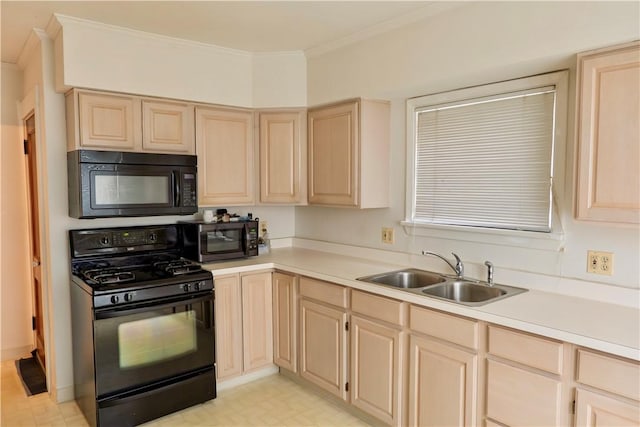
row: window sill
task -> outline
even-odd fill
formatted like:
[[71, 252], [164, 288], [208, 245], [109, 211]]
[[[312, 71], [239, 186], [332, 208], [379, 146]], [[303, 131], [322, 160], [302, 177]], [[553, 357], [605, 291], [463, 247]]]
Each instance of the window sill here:
[[437, 238], [451, 240], [489, 244], [502, 246], [523, 247], [553, 252], [561, 252], [564, 248], [564, 243], [565, 237], [563, 232], [555, 231], [548, 233], [529, 232], [523, 231], [494, 229], [458, 226], [438, 225], [411, 222], [406, 220], [400, 222], [407, 234], [414, 236]]

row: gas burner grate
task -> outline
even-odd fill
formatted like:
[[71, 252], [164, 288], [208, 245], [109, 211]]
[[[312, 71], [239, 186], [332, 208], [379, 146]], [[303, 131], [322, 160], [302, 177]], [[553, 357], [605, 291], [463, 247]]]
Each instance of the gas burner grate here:
[[83, 274], [86, 278], [100, 284], [106, 284], [133, 282], [136, 278], [135, 273], [131, 271], [125, 271], [117, 269], [111, 269], [107, 268], [105, 269], [98, 269], [86, 271]]
[[168, 261], [160, 261], [153, 263], [153, 267], [160, 270], [164, 271], [174, 276], [188, 273], [201, 270], [200, 265], [194, 263], [186, 260], [172, 260]]

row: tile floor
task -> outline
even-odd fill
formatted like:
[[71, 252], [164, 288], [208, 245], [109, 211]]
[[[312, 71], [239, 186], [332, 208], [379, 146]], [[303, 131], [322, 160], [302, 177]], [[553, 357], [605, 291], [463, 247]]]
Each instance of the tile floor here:
[[[364, 421], [347, 412], [332, 402], [280, 375], [273, 375], [254, 382], [220, 392], [216, 399], [153, 421], [143, 426], [147, 427], [178, 426], [356, 426], [360, 427], [369, 426]], [[5, 361], [0, 366], [0, 427], [27, 426], [87, 426], [86, 421], [74, 402], [54, 403], [47, 393], [27, 397], [17, 374], [14, 361]]]

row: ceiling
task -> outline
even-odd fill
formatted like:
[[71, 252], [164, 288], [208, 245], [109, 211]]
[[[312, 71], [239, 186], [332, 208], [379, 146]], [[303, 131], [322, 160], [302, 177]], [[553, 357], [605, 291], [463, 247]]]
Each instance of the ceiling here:
[[2, 0], [0, 4], [1, 12], [1, 60], [15, 64], [32, 28], [45, 29], [53, 13], [61, 14], [128, 28], [252, 52], [296, 51], [317, 48], [365, 33], [405, 24], [423, 15], [433, 2], [426, 1], [208, 1], [13, 1]]

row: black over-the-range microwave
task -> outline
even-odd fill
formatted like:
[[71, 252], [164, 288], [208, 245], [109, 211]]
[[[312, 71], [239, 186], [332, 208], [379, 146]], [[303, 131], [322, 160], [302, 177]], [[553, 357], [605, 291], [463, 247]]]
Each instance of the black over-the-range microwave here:
[[197, 157], [192, 155], [140, 153], [109, 151], [75, 150], [67, 153], [69, 201], [69, 216], [77, 218], [89, 218], [131, 216], [188, 215], [197, 212]]

